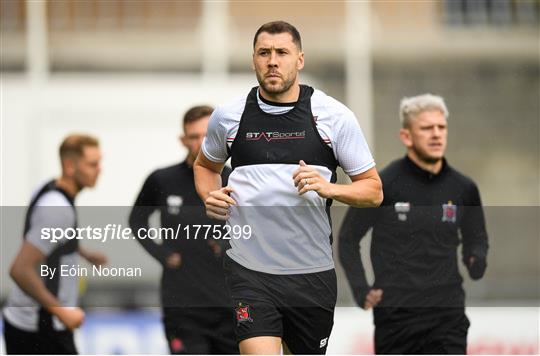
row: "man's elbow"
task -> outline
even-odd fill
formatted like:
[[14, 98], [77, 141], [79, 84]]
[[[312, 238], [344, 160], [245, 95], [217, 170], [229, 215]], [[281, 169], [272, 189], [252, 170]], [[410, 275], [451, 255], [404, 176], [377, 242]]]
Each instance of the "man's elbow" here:
[[193, 167], [194, 176], [195, 184], [200, 178], [198, 177], [200, 177], [205, 173], [206, 169], [205, 167], [199, 164], [195, 163]]
[[382, 204], [384, 197], [383, 191], [382, 188], [382, 184], [379, 184], [378, 190], [377, 190], [375, 199], [373, 201], [373, 207], [378, 207]]
[[198, 168], [201, 164], [201, 154], [203, 153], [199, 152], [196, 157], [193, 163], [193, 169]]
[[368, 200], [366, 203], [365, 207], [378, 207], [382, 204], [384, 197], [382, 186], [382, 181], [378, 180], [375, 185], [373, 191]]
[[194, 178], [196, 187], [200, 177], [201, 177], [207, 172], [212, 170], [212, 166], [210, 168], [208, 162], [206, 162], [203, 156], [202, 152], [200, 152], [197, 157], [193, 165]]
[[9, 275], [13, 281], [14, 281], [18, 284], [19, 283], [18, 280], [20, 279], [21, 273], [21, 268], [19, 264], [15, 261], [11, 266], [9, 271]]

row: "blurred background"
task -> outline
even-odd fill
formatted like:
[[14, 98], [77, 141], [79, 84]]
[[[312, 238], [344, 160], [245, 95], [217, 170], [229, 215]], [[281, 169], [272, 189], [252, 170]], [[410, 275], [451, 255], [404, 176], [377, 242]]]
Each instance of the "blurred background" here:
[[[356, 114], [380, 169], [405, 153], [398, 139], [398, 107], [401, 97], [430, 92], [445, 97], [450, 112], [448, 162], [477, 182], [485, 205], [490, 241], [488, 271], [481, 282], [464, 282], [470, 306], [470, 353], [538, 353], [540, 274], [540, 81], [540, 0], [365, 1], [361, 2], [333, 1], [246, 1], [62, 0], [38, 1], [0, 0], [1, 57], [1, 191], [2, 218], [0, 296], [4, 300], [12, 284], [6, 271], [20, 244], [24, 208], [35, 186], [60, 172], [56, 149], [64, 136], [71, 132], [88, 132], [100, 137], [104, 154], [103, 171], [96, 188], [82, 193], [77, 204], [96, 208], [81, 209], [80, 224], [91, 221], [97, 208], [107, 206], [124, 226], [129, 209], [146, 176], [156, 168], [179, 162], [185, 153], [176, 139], [181, 130], [180, 118], [190, 106], [203, 103], [218, 105], [246, 92], [257, 83], [251, 70], [252, 38], [259, 25], [278, 18], [293, 23], [301, 32], [306, 62], [300, 81], [318, 88], [349, 106]], [[88, 279], [83, 282], [82, 304], [93, 311], [78, 336], [82, 353], [164, 353], [166, 348], [159, 322], [159, 266], [132, 240], [105, 244], [84, 242], [97, 249], [106, 250], [113, 265], [142, 265], [142, 279]], [[338, 265], [339, 303], [329, 353], [372, 353], [371, 314], [355, 309], [346, 281]], [[336, 236], [346, 208], [337, 206], [332, 213]], [[362, 256], [368, 264], [369, 236], [362, 241]]]

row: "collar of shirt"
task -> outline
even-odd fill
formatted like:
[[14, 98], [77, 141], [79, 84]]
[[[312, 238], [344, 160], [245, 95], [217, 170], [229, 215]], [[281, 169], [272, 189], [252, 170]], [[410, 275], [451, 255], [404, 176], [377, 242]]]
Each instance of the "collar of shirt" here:
[[259, 107], [265, 112], [269, 114], [278, 115], [284, 114], [293, 109], [298, 102], [286, 103], [279, 103], [270, 101], [265, 99], [260, 95], [259, 90], [257, 90], [257, 99]]
[[406, 155], [404, 159], [406, 165], [412, 173], [419, 177], [427, 180], [432, 181], [441, 177], [445, 175], [448, 170], [448, 165], [446, 159], [447, 158], [443, 158], [441, 170], [436, 174], [429, 171], [423, 169], [417, 165]]
[[185, 160], [179, 164], [179, 167], [182, 169], [190, 172], [193, 173], [193, 166], [188, 165], [187, 160], [187, 159]]

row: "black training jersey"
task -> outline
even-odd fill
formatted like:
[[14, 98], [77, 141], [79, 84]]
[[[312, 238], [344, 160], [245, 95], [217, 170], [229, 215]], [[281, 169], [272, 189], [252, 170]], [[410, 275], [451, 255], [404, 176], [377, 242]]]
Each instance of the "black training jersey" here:
[[[473, 279], [481, 278], [485, 270], [488, 245], [488, 240], [479, 192], [474, 182], [451, 167], [444, 160], [442, 170], [436, 175], [422, 169], [406, 157], [392, 163], [380, 173], [383, 184], [384, 200], [380, 208], [372, 209], [350, 209], [342, 226], [339, 239], [340, 258], [357, 302], [362, 304], [369, 287], [366, 281], [358, 249], [359, 240], [372, 228], [371, 258], [375, 275], [374, 288], [383, 288], [383, 296], [380, 306], [462, 306], [464, 302], [461, 276], [458, 270], [457, 247], [463, 243], [463, 258]], [[476, 262], [472, 267], [467, 264], [471, 256], [475, 256]]]
[[[177, 239], [162, 239], [162, 245], [151, 239], [142, 239], [138, 240], [147, 251], [163, 265], [162, 285], [162, 306], [167, 307], [198, 306], [227, 306], [228, 300], [222, 268], [222, 255], [219, 250], [225, 251], [225, 246], [221, 247], [222, 241], [215, 240], [211, 235], [204, 237], [204, 230], [195, 235], [197, 225], [223, 225], [218, 221], [210, 219], [206, 216], [204, 204], [195, 190], [193, 169], [185, 162], [173, 166], [154, 171], [146, 180], [138, 196], [130, 216], [130, 225], [134, 232], [141, 228], [148, 228], [148, 220], [151, 214], [157, 211], [160, 213], [161, 227], [177, 229], [180, 224], [180, 233]], [[174, 252], [181, 253], [181, 267], [173, 269], [167, 268], [166, 259]], [[223, 185], [226, 185], [230, 169], [225, 167], [222, 174]]]

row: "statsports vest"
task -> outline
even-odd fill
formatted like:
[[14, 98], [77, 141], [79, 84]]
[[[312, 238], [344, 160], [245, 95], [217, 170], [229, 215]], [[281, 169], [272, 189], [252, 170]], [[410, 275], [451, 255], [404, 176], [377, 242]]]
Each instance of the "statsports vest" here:
[[[264, 112], [258, 105], [257, 96], [258, 87], [253, 88], [248, 95], [237, 133], [229, 151], [233, 170], [229, 178], [229, 185], [235, 190], [230, 195], [239, 205], [231, 207], [231, 216], [228, 222], [231, 228], [231, 249], [226, 252], [235, 261], [249, 269], [275, 274], [293, 274], [318, 272], [333, 268], [331, 224], [329, 210], [332, 200], [322, 198], [314, 191], [299, 195], [293, 181], [293, 174], [299, 167], [300, 159], [316, 169], [327, 180], [334, 183], [336, 179], [336, 170], [338, 163], [331, 148], [320, 137], [311, 108], [312, 87], [301, 85], [299, 98], [290, 111], [276, 115]], [[243, 229], [241, 236], [235, 233]]]

